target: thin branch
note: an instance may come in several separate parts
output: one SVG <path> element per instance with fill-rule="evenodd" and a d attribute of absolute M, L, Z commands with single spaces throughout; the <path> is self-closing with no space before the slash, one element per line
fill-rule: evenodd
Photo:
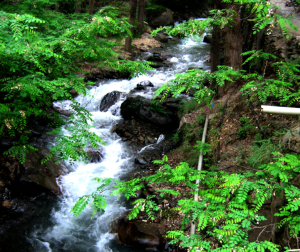
<path fill-rule="evenodd" d="M 261 235 L 267 227 L 264 227 L 263 229 L 259 234 L 256 240 L 257 243 L 258 241 L 258 240 Z"/>

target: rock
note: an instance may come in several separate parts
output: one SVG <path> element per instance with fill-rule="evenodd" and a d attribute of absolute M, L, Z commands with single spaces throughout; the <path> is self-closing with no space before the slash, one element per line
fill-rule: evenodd
<path fill-rule="evenodd" d="M 104 156 L 103 153 L 103 149 L 89 148 L 91 149 L 87 150 L 87 153 L 90 157 L 89 161 L 92 163 L 94 163 L 101 162 Z"/>
<path fill-rule="evenodd" d="M 129 94 L 133 94 L 137 92 L 143 91 L 143 89 L 146 93 L 149 89 L 149 87 L 154 87 L 154 86 L 150 81 L 146 80 L 147 81 L 143 81 L 137 84 L 137 85 L 134 89 L 130 90 Z"/>
<path fill-rule="evenodd" d="M 126 137 L 131 137 L 133 135 L 128 132 L 125 132 L 124 135 Z"/>
<path fill-rule="evenodd" d="M 294 151 L 298 151 L 300 147 L 300 136 L 299 131 L 300 133 L 300 128 L 299 124 L 295 126 L 283 136 L 282 140 L 282 144 L 286 146 L 290 149 Z"/>
<path fill-rule="evenodd" d="M 156 142 L 154 138 L 148 137 L 145 138 L 152 144 Z"/>
<path fill-rule="evenodd" d="M 141 38 L 146 39 L 150 39 L 151 38 L 149 33 L 145 33 L 141 35 Z"/>
<path fill-rule="evenodd" d="M 121 113 L 124 118 L 138 118 L 144 121 L 156 124 L 164 127 L 177 128 L 179 121 L 177 114 L 177 108 L 173 108 L 170 106 L 171 102 L 168 106 L 167 102 L 160 104 L 150 99 L 145 98 L 140 96 L 135 96 L 129 95 L 126 99 L 121 105 Z"/>
<path fill-rule="evenodd" d="M 161 159 L 161 158 L 163 154 L 168 152 L 174 148 L 175 148 L 176 144 L 171 140 L 164 140 L 157 144 L 153 144 L 156 142 L 153 138 L 154 142 L 153 140 L 154 143 L 145 148 L 141 153 L 139 153 L 135 159 L 135 163 L 139 164 L 143 166 L 148 165 L 150 165 L 153 160 L 156 160 Z"/>
<path fill-rule="evenodd" d="M 157 35 L 155 37 L 156 40 L 162 43 L 168 43 L 169 39 L 167 38 L 169 37 L 161 33 L 157 33 Z"/>
<path fill-rule="evenodd" d="M 120 97 L 124 95 L 124 93 L 117 91 L 113 91 L 111 92 L 106 94 L 102 99 L 100 105 L 100 111 L 102 111 L 107 112 L 109 108 L 117 102 L 120 98 Z"/>
<path fill-rule="evenodd" d="M 74 98 L 78 96 L 79 95 L 77 91 L 73 88 L 70 90 L 70 94 L 72 95 L 72 98 Z"/>
<path fill-rule="evenodd" d="M 23 164 L 25 171 L 21 178 L 21 179 L 26 181 L 35 183 L 51 191 L 56 194 L 61 194 L 60 189 L 56 181 L 57 177 L 64 174 L 63 167 L 55 163 L 53 159 L 51 159 L 45 163 L 41 164 L 41 161 L 49 154 L 48 150 L 40 148 L 38 151 L 34 152 L 27 153 L 25 163 Z"/>
<path fill-rule="evenodd" d="M 96 81 L 100 79 L 116 79 L 129 78 L 130 74 L 130 73 L 119 72 L 115 70 L 108 70 L 104 68 L 93 68 L 92 71 L 85 75 L 85 81 Z"/>
<path fill-rule="evenodd" d="M 154 62 L 148 65 L 150 65 L 150 66 L 157 69 L 165 66 L 164 65 L 162 62 Z"/>
<path fill-rule="evenodd" d="M 174 63 L 168 60 L 166 60 L 162 62 L 165 67 L 171 67 Z"/>
<path fill-rule="evenodd" d="M 13 207 L 13 203 L 7 201 L 3 201 L 2 203 L 2 207 L 9 209 Z"/>
<path fill-rule="evenodd" d="M 63 107 L 60 103 L 56 102 L 57 103 L 53 103 L 53 110 L 59 113 L 60 114 L 61 114 L 68 117 L 71 116 L 71 111 Z"/>
<path fill-rule="evenodd" d="M 154 85 L 148 80 L 144 81 L 143 81 L 137 84 L 137 88 L 139 86 L 150 87 L 154 87 Z"/>
<path fill-rule="evenodd" d="M 203 42 L 211 44 L 212 39 L 212 35 L 208 34 L 206 35 L 205 36 Z"/>
<path fill-rule="evenodd" d="M 118 239 L 120 243 L 132 246 L 146 250 L 153 249 L 151 250 L 158 249 L 162 249 L 165 245 L 163 237 L 165 233 L 165 227 L 163 224 L 155 223 L 151 223 L 140 221 L 129 221 L 126 217 L 128 212 L 122 215 L 122 216 L 112 223 L 112 232 L 117 234 Z"/>
<path fill-rule="evenodd" d="M 142 157 L 139 158 L 136 158 L 135 161 L 135 163 L 142 165 L 146 165 L 150 163 Z"/>
<path fill-rule="evenodd" d="M 174 25 L 173 13 L 172 12 L 170 9 L 166 9 L 165 11 L 158 16 L 154 18 L 149 21 L 149 25 L 155 28 L 162 26 Z"/>
<path fill-rule="evenodd" d="M 157 61 L 162 62 L 172 57 L 173 56 L 169 53 L 167 52 L 157 53 L 159 52 L 154 52 L 153 54 L 146 58 L 148 59 L 145 60 L 155 62 Z"/>

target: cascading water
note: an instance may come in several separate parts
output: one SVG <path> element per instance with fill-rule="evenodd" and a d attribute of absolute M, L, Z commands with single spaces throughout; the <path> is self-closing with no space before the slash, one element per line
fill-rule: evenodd
<path fill-rule="evenodd" d="M 117 201 L 117 197 L 111 196 L 107 198 L 108 206 L 105 213 L 97 215 L 91 221 L 91 210 L 87 209 L 78 217 L 73 217 L 70 211 L 80 196 L 93 192 L 97 188 L 97 183 L 91 180 L 96 177 L 119 179 L 133 170 L 136 151 L 130 149 L 115 133 L 111 133 L 111 128 L 122 119 L 120 115 L 120 110 L 121 100 L 114 105 L 106 112 L 99 112 L 99 105 L 104 95 L 112 91 L 119 91 L 127 93 L 136 86 L 136 84 L 144 80 L 150 80 L 157 88 L 170 79 L 174 78 L 174 74 L 184 72 L 190 67 L 201 67 L 208 70 L 211 67 L 205 61 L 209 56 L 209 45 L 204 43 L 200 44 L 192 39 L 180 40 L 170 42 L 164 49 L 158 49 L 175 55 L 170 61 L 174 63 L 172 67 L 163 70 L 151 71 L 146 75 L 128 80 L 108 80 L 100 81 L 98 86 L 91 88 L 90 93 L 94 98 L 81 96 L 75 99 L 90 111 L 94 120 L 94 132 L 102 137 L 109 145 L 103 147 L 104 158 L 101 162 L 86 164 L 82 162 L 77 162 L 71 167 L 72 171 L 58 180 L 63 194 L 60 201 L 59 206 L 52 210 L 52 217 L 48 226 L 42 225 L 35 225 L 35 230 L 28 239 L 31 241 L 35 251 L 51 251 L 55 252 L 62 251 L 87 251 L 115 252 L 122 251 L 142 251 L 118 244 L 114 239 L 114 235 L 109 233 L 111 222 L 126 210 L 124 202 Z M 152 93 L 140 94 L 152 98 Z M 68 101 L 59 106 L 69 106 Z M 109 195 L 108 191 L 104 194 Z"/>

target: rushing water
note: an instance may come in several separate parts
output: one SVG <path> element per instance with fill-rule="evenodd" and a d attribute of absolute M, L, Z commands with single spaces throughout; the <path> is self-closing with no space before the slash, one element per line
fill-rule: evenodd
<path fill-rule="evenodd" d="M 114 235 L 109 233 L 111 222 L 126 210 L 126 202 L 118 201 L 116 197 L 107 197 L 108 206 L 105 213 L 97 215 L 91 220 L 91 210 L 87 209 L 77 218 L 73 217 L 70 211 L 77 200 L 80 196 L 93 192 L 97 188 L 97 183 L 91 180 L 96 177 L 107 178 L 111 177 L 117 179 L 123 178 L 134 169 L 134 156 L 137 152 L 129 148 L 115 133 L 111 133 L 111 128 L 122 119 L 120 115 L 120 107 L 122 100 L 113 106 L 106 112 L 99 112 L 99 105 L 103 96 L 109 92 L 116 90 L 128 93 L 132 89 L 140 82 L 144 80 L 149 80 L 157 87 L 174 77 L 174 74 L 184 72 L 190 67 L 202 67 L 207 70 L 211 67 L 205 61 L 209 56 L 209 45 L 204 43 L 200 44 L 191 38 L 186 40 L 179 40 L 170 42 L 164 49 L 154 50 L 169 52 L 175 56 L 170 60 L 175 63 L 172 67 L 160 70 L 147 72 L 147 75 L 134 78 L 130 80 L 103 80 L 98 83 L 98 86 L 93 87 L 89 92 L 94 98 L 81 96 L 75 99 L 90 111 L 94 120 L 94 131 L 106 141 L 109 145 L 103 147 L 104 159 L 98 163 L 92 163 L 86 164 L 82 162 L 77 162 L 70 168 L 71 172 L 59 179 L 59 184 L 63 193 L 57 207 L 53 207 L 51 219 L 45 224 L 36 225 L 34 232 L 30 235 L 29 239 L 36 252 L 47 251 L 59 252 L 57 251 L 88 252 L 97 251 L 106 252 L 111 251 L 115 252 L 142 251 L 133 248 L 118 244 L 114 239 Z M 150 98 L 153 94 L 152 93 L 141 94 Z M 63 106 L 68 106 L 68 101 L 60 105 Z M 146 57 L 147 53 L 141 56 L 141 60 Z M 161 137 L 159 141 L 164 141 Z M 104 192 L 108 195 L 110 192 Z"/>

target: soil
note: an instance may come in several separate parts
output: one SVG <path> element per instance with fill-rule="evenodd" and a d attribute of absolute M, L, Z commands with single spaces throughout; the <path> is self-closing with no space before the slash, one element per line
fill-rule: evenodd
<path fill-rule="evenodd" d="M 272 138 L 273 144 L 280 144 L 284 138 L 283 133 L 298 126 L 300 122 L 298 116 L 275 115 L 262 113 L 260 107 L 261 103 L 255 99 L 250 102 L 244 97 L 240 91 L 242 83 L 239 85 L 229 88 L 224 96 L 217 100 L 212 100 L 213 107 L 204 105 L 198 110 L 184 116 L 185 120 L 185 125 L 192 127 L 194 125 L 193 133 L 195 135 L 189 139 L 191 147 L 196 145 L 196 141 L 201 141 L 201 136 L 196 132 L 203 127 L 204 123 L 201 126 L 197 121 L 200 116 L 209 116 L 210 120 L 209 125 L 207 141 L 212 147 L 212 152 L 205 157 L 211 160 L 210 165 L 205 165 L 204 169 L 210 169 L 213 165 L 215 170 L 220 170 L 227 171 L 229 174 L 234 173 L 251 171 L 256 170 L 248 164 L 247 160 L 251 154 L 251 147 L 257 139 L 257 135 L 262 135 L 267 134 L 267 137 L 273 135 L 276 131 L 282 134 Z M 185 198 L 192 197 L 190 189 L 184 184 L 179 184 L 175 188 L 166 183 L 165 185 L 146 184 L 147 191 L 141 196 L 154 195 L 162 210 L 166 210 L 164 215 L 158 214 L 153 222 L 165 224 L 165 231 L 177 230 L 181 230 L 183 217 L 175 211 L 170 211 L 170 209 L 177 206 L 178 200 Z M 177 145 L 178 147 L 166 154 L 168 157 L 168 164 L 173 167 L 178 166 L 180 162 L 185 162 L 190 159 L 191 151 L 186 151 L 184 145 L 184 141 L 180 140 Z M 162 200 L 159 195 L 155 190 L 162 187 L 180 192 L 181 196 L 170 196 Z M 268 221 L 261 222 L 259 226 L 270 224 L 270 217 L 271 213 L 270 202 L 266 202 L 260 212 L 260 214 L 266 216 Z M 145 173 L 144 176 L 151 175 L 160 168 L 160 165 L 152 164 Z M 261 229 L 254 229 L 249 232 L 249 239 L 256 240 L 260 234 Z M 244 134 L 239 133 L 243 127 L 242 118 L 246 118 L 251 126 Z M 187 251 L 178 245 L 169 246 L 167 251 Z M 285 239 L 279 231 L 277 244 L 286 245 Z M 216 249 L 221 244 L 214 238 L 210 238 L 211 246 Z M 292 150 L 287 140 L 283 147 L 287 151 L 298 152 L 298 150 Z M 137 221 L 143 219 L 151 222 L 143 213 L 137 217 Z M 184 228 L 185 235 L 189 235 L 190 230 L 190 225 L 186 225 Z M 278 105 L 276 101 L 269 100 L 263 105 Z M 271 234 L 267 232 L 259 239 L 269 239 Z M 291 144 L 294 146 L 300 143 L 295 141 Z M 184 130 L 184 125 L 179 131 L 179 136 L 181 130 Z M 300 186 L 299 178 L 296 182 Z M 296 242 L 292 239 L 291 243 Z"/>

